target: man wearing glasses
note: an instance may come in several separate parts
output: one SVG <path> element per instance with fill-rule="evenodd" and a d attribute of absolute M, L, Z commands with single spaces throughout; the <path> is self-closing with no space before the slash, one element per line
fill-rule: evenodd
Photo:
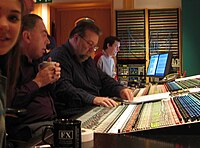
<path fill-rule="evenodd" d="M 61 67 L 61 78 L 54 84 L 56 84 L 52 92 L 54 95 L 54 99 L 57 112 L 59 117 L 70 117 L 81 112 L 86 108 L 93 105 L 98 105 L 108 107 L 112 107 L 117 106 L 117 102 L 116 102 L 110 97 L 119 97 L 126 100 L 130 101 L 133 99 L 133 95 L 132 90 L 128 89 L 121 85 L 112 78 L 98 68 L 96 66 L 94 61 L 91 57 L 91 55 L 97 47 L 98 40 L 101 33 L 100 29 L 92 22 L 82 21 L 75 26 L 71 32 L 69 38 L 67 42 L 61 46 L 53 50 L 46 58 L 51 57 L 53 61 L 59 62 Z"/>

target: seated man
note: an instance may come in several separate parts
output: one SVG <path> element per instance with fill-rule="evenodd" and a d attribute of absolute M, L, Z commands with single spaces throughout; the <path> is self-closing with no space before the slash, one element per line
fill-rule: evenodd
<path fill-rule="evenodd" d="M 107 107 L 113 107 L 118 104 L 113 99 L 108 97 L 120 97 L 131 101 L 133 99 L 133 95 L 131 90 L 121 85 L 112 78 L 102 71 L 101 69 L 97 68 L 94 61 L 91 57 L 91 55 L 94 51 L 98 42 L 100 34 L 101 34 L 100 30 L 94 23 L 86 21 L 86 22 L 82 21 L 76 25 L 73 29 L 70 34 L 69 39 L 66 43 L 55 49 L 51 51 L 49 55 L 46 58 L 49 56 L 55 61 L 60 63 L 61 67 L 61 77 L 55 84 L 53 91 L 51 91 L 55 94 L 54 100 L 58 116 L 71 117 L 71 116 L 79 113 L 89 106 L 94 105 L 99 105 Z"/>
<path fill-rule="evenodd" d="M 8 135 L 13 138 L 22 140 L 26 140 L 38 135 L 37 130 L 45 124 L 50 123 L 56 117 L 56 113 L 53 101 L 49 91 L 49 84 L 52 84 L 60 78 L 60 70 L 59 63 L 51 64 L 39 70 L 38 69 L 39 59 L 45 54 L 46 46 L 49 42 L 47 35 L 47 31 L 41 17 L 37 15 L 33 14 L 26 14 L 22 19 L 22 34 L 19 43 L 20 49 L 22 53 L 20 67 L 20 71 L 16 86 L 15 93 L 12 103 L 12 108 L 23 108 L 27 110 L 27 112 L 24 116 L 19 118 L 18 122 L 16 123 L 11 122 L 7 127 Z"/>
<path fill-rule="evenodd" d="M 110 76 L 113 78 L 115 78 L 116 74 L 115 69 L 115 63 L 114 58 L 117 54 L 118 50 L 119 52 L 120 43 L 120 39 L 116 38 L 118 37 L 112 36 L 110 36 L 105 38 L 103 46 L 103 50 L 97 54 L 94 58 L 95 62 L 96 62 L 97 66 L 98 67 L 104 72 L 105 72 Z"/>

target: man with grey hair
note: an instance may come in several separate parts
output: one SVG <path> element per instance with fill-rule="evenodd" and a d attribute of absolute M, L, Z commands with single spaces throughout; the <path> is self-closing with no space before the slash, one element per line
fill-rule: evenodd
<path fill-rule="evenodd" d="M 28 14 L 22 17 L 22 33 L 20 39 L 19 44 L 22 54 L 21 58 L 20 71 L 15 91 L 15 94 L 12 103 L 12 108 L 24 108 L 27 110 L 26 114 L 19 119 L 17 123 L 11 123 L 10 127 L 8 127 L 8 135 L 13 138 L 22 140 L 26 140 L 33 137 L 37 135 L 37 130 L 44 125 L 51 122 L 56 116 L 56 112 L 54 107 L 54 103 L 49 91 L 51 84 L 58 80 L 60 77 L 60 68 L 59 63 L 55 62 L 44 67 L 39 69 L 40 58 L 46 53 L 46 47 L 48 43 L 49 45 L 49 40 L 47 36 L 47 31 L 45 26 L 41 17 L 35 14 Z M 51 60 L 49 57 L 49 63 Z M 14 124 L 16 126 L 12 126 Z"/>
<path fill-rule="evenodd" d="M 71 117 L 71 116 L 82 112 L 86 108 L 90 106 L 97 105 L 108 107 L 112 107 L 117 106 L 117 102 L 116 102 L 110 97 L 121 97 L 122 99 L 126 99 L 130 101 L 134 98 L 131 90 L 121 85 L 112 78 L 98 68 L 96 66 L 94 61 L 91 56 L 97 46 L 97 45 L 101 32 L 94 22 L 81 21 L 73 28 L 70 34 L 69 39 L 66 43 L 59 47 L 51 51 L 49 55 L 46 58 L 49 56 L 55 61 L 61 63 L 61 77 L 55 84 L 55 88 L 51 91 L 55 94 L 54 100 L 58 116 Z"/>

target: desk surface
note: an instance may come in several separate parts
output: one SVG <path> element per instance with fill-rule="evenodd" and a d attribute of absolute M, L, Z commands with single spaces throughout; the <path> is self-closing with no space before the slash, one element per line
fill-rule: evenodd
<path fill-rule="evenodd" d="M 107 135 L 97 134 L 95 135 L 94 144 L 94 148 L 105 148 L 109 147 L 116 148 L 129 148 L 133 147 L 140 148 L 147 148 L 145 147 L 152 148 L 165 148 L 165 147 L 169 148 L 173 148 L 178 146 L 179 148 L 182 147 L 199 147 L 200 143 L 200 135 L 163 135 L 147 137 L 141 137 L 129 135 Z"/>
<path fill-rule="evenodd" d="M 142 137 L 130 135 L 118 135 L 100 134 L 95 134 L 94 136 L 94 140 L 90 142 L 82 143 L 82 148 L 129 148 L 133 147 L 142 148 L 168 148 L 176 148 L 191 147 L 189 148 L 195 147 L 199 147 L 200 145 L 200 135 L 155 135 L 146 137 Z M 36 145 L 41 145 L 43 144 L 41 140 L 39 139 L 34 141 L 26 143 L 22 143 L 18 145 L 18 147 L 23 148 L 35 148 Z"/>

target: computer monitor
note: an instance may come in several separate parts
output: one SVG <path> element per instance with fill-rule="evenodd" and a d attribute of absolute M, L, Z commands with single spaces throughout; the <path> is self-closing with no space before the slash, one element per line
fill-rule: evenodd
<path fill-rule="evenodd" d="M 160 53 L 158 62 L 155 75 L 159 77 L 163 77 L 167 75 L 170 71 L 171 64 L 171 60 L 172 58 L 170 53 L 164 53 L 162 54 L 161 55 Z"/>
<path fill-rule="evenodd" d="M 171 66 L 172 55 L 171 52 L 169 52 L 165 53 L 157 54 L 150 56 L 150 60 L 147 71 L 147 76 L 156 77 L 164 77 L 168 74 L 169 74 Z"/>
<path fill-rule="evenodd" d="M 156 72 L 157 63 L 158 63 L 159 54 L 154 55 L 150 56 L 150 59 L 147 72 L 147 76 L 154 76 Z"/>

